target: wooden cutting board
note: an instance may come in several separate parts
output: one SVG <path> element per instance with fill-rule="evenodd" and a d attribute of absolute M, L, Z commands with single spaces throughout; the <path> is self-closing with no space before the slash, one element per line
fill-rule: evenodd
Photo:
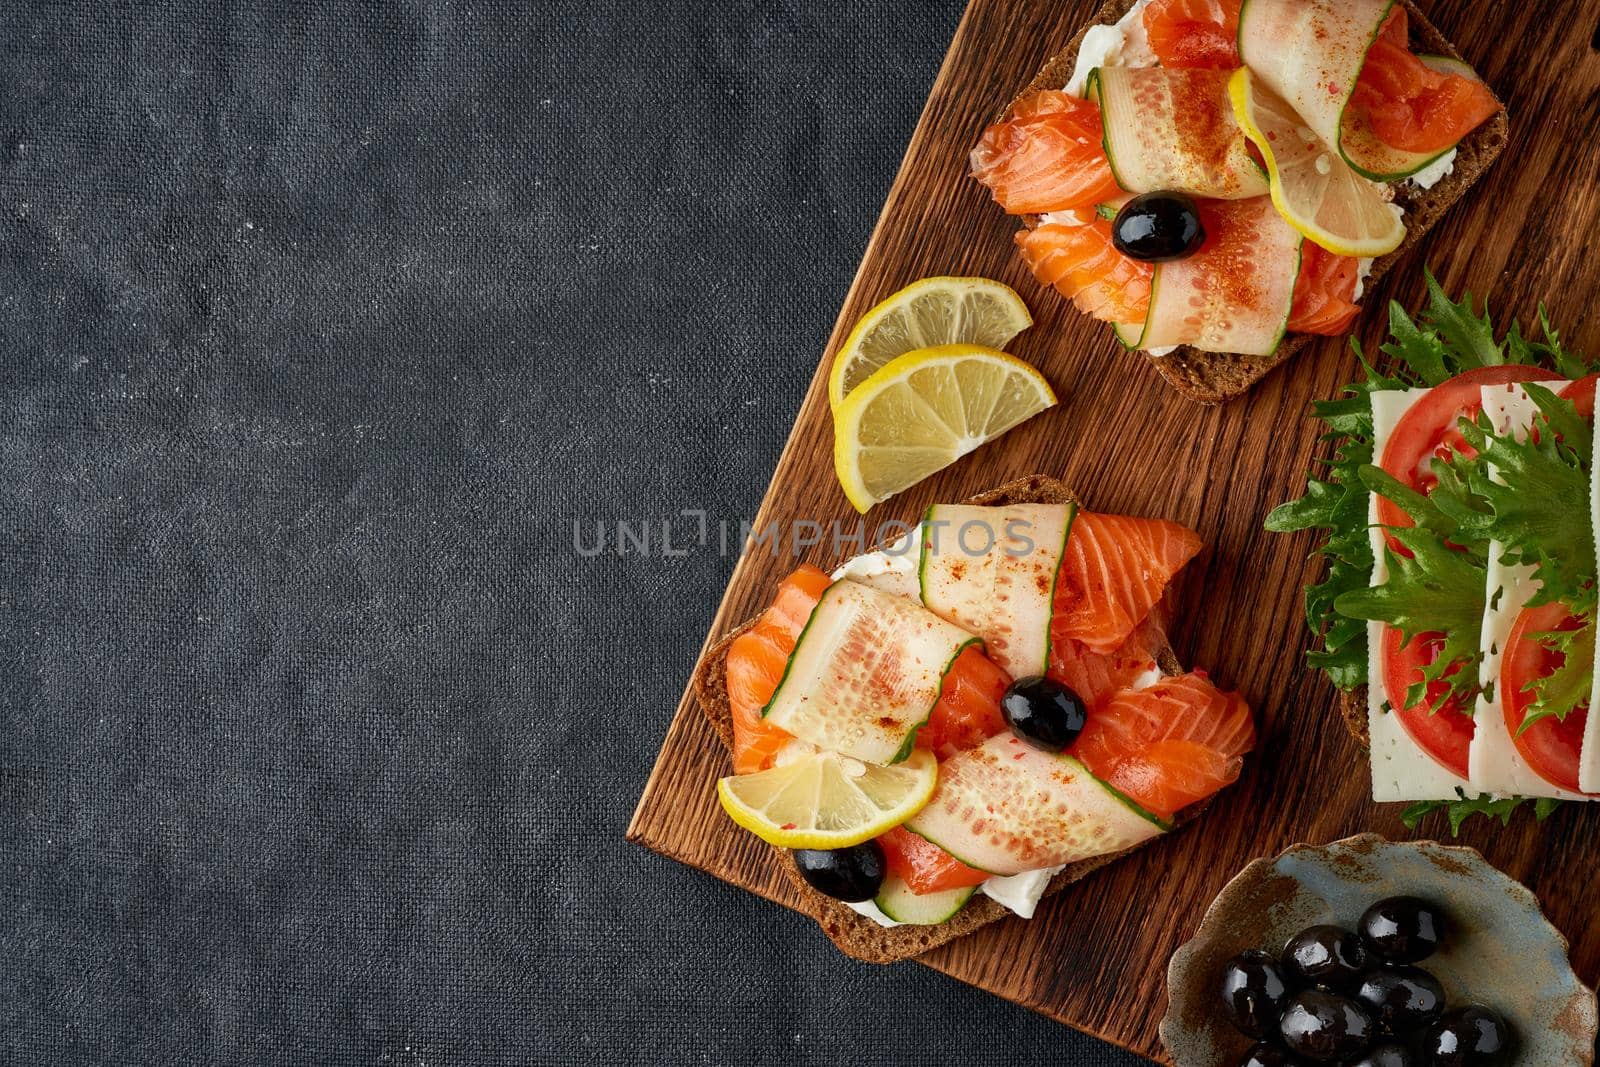
<path fill-rule="evenodd" d="M 1299 494 L 1319 440 L 1307 406 L 1356 376 L 1356 360 L 1344 340 L 1329 339 L 1307 349 L 1240 400 L 1220 408 L 1196 407 L 1169 389 L 1141 356 L 1120 351 L 1109 333 L 1036 284 L 1013 253 L 1016 227 L 966 175 L 966 155 L 982 129 L 1097 7 L 1091 0 L 972 0 L 956 34 L 756 520 L 758 530 L 854 518 L 833 477 L 826 372 L 833 353 L 858 317 L 888 293 L 924 275 L 981 275 L 1006 281 L 1026 297 L 1037 321 L 1011 348 L 1042 369 L 1058 390 L 1062 404 L 867 516 L 869 527 L 885 520 L 914 521 L 931 502 L 957 500 L 1016 477 L 1042 472 L 1064 478 L 1096 510 L 1172 518 L 1200 530 L 1210 549 L 1187 569 L 1173 639 L 1183 662 L 1207 665 L 1222 684 L 1242 689 L 1262 717 L 1261 743 L 1242 777 L 1197 824 L 1093 875 L 1047 903 L 1033 921 L 1006 920 L 924 958 L 927 965 L 1141 1054 L 1161 1058 L 1156 1025 L 1166 1008 L 1165 964 L 1226 880 L 1251 860 L 1298 842 L 1324 842 L 1368 829 L 1396 838 L 1448 835 L 1437 816 L 1413 834 L 1398 821 L 1399 808 L 1369 802 L 1366 762 L 1335 714 L 1333 689 L 1303 665 L 1302 587 L 1317 573 L 1309 538 L 1267 535 L 1261 522 L 1272 505 Z M 1359 335 L 1370 352 L 1383 340 L 1386 301 L 1418 306 L 1425 262 L 1451 292 L 1488 293 L 1497 316 L 1533 319 L 1542 300 L 1569 344 L 1600 353 L 1600 252 L 1600 56 L 1594 51 L 1600 4 L 1448 1 L 1424 7 L 1509 105 L 1512 140 L 1499 161 L 1413 255 L 1368 295 Z M 726 755 L 690 694 L 684 694 L 626 836 L 630 839 L 785 905 L 795 903 L 767 848 L 721 815 L 712 782 L 728 771 Z M 1569 805 L 1541 825 L 1522 812 L 1507 830 L 1478 820 L 1461 838 L 1535 891 L 1569 939 L 1580 975 L 1592 984 L 1600 973 L 1600 933 L 1589 888 L 1600 879 L 1599 812 Z M 763 608 L 795 557 L 757 549 L 737 565 L 707 643 Z M 819 548 L 802 557 L 828 567 L 837 562 Z"/>

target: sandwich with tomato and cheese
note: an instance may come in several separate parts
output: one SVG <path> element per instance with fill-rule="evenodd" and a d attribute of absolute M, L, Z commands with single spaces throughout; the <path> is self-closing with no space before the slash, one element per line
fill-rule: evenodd
<path fill-rule="evenodd" d="M 1414 320 L 1394 308 L 1393 369 L 1351 387 L 1348 396 L 1317 408 L 1340 441 L 1335 461 L 1304 497 L 1272 513 L 1269 530 L 1325 530 L 1329 575 L 1307 591 L 1307 616 L 1324 646 L 1311 657 L 1344 691 L 1351 728 L 1369 743 L 1375 801 L 1411 801 L 1410 821 L 1436 808 L 1448 808 L 1456 824 L 1473 812 L 1507 815 L 1522 800 L 1537 799 L 1541 813 L 1557 800 L 1589 800 L 1600 794 L 1600 721 L 1596 671 L 1596 528 L 1600 518 L 1594 429 L 1595 377 L 1591 363 L 1566 350 L 1542 318 L 1543 340 L 1527 339 L 1516 325 L 1498 340 L 1487 317 L 1448 299 L 1430 276 L 1430 305 Z"/>

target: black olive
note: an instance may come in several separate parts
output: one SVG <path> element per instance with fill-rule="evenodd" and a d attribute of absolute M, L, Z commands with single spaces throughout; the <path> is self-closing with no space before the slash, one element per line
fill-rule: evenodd
<path fill-rule="evenodd" d="M 1365 948 L 1357 935 L 1340 927 L 1331 925 L 1318 925 L 1307 928 L 1290 939 L 1284 950 L 1284 961 L 1290 972 L 1310 984 L 1342 990 L 1352 987 L 1367 967 L 1368 961 Z"/>
<path fill-rule="evenodd" d="M 1368 947 L 1383 959 L 1398 963 L 1416 963 L 1430 956 L 1439 946 L 1447 931 L 1447 922 L 1442 911 L 1430 903 L 1415 897 L 1399 896 L 1382 900 L 1369 907 L 1360 919 L 1359 930 Z"/>
<path fill-rule="evenodd" d="M 1118 251 L 1133 259 L 1149 262 L 1162 262 L 1186 257 L 1197 251 L 1207 236 L 1194 202 L 1188 196 L 1175 192 L 1152 192 L 1133 197 L 1118 212 L 1112 226 L 1113 244 Z"/>
<path fill-rule="evenodd" d="M 1320 1062 L 1338 1061 L 1362 1055 L 1373 1042 L 1376 1030 L 1373 1020 L 1363 1007 L 1347 997 L 1320 989 L 1309 989 L 1296 994 L 1287 1002 L 1279 1026 L 1280 1034 L 1289 1052 Z"/>
<path fill-rule="evenodd" d="M 1223 971 L 1221 989 L 1225 1014 L 1240 1031 L 1252 1037 L 1265 1037 L 1274 1032 L 1289 990 L 1280 966 L 1270 954 L 1260 950 L 1249 950 L 1231 959 Z"/>
<path fill-rule="evenodd" d="M 1004 719 L 1018 737 L 1035 747 L 1051 751 L 1061 751 L 1074 743 L 1087 723 L 1087 708 L 1081 698 L 1069 688 L 1049 678 L 1036 676 L 1013 681 L 1002 697 L 1001 708 Z"/>
<path fill-rule="evenodd" d="M 1421 1067 L 1417 1059 L 1406 1046 L 1394 1043 L 1385 1043 L 1376 1046 L 1359 1059 L 1350 1062 L 1348 1067 Z"/>
<path fill-rule="evenodd" d="M 1446 999 L 1442 985 L 1428 972 L 1412 966 L 1398 965 L 1376 969 L 1363 976 L 1355 993 L 1356 998 L 1392 1033 L 1400 1034 L 1418 1031 L 1437 1020 L 1445 1011 Z"/>
<path fill-rule="evenodd" d="M 1515 1049 L 1515 1035 L 1506 1021 L 1494 1010 L 1478 1005 L 1470 1005 L 1450 1012 L 1429 1029 L 1422 1046 L 1436 1067 L 1494 1067 L 1511 1062 Z"/>
<path fill-rule="evenodd" d="M 1300 1062 L 1278 1046 L 1262 1041 L 1251 1047 L 1240 1062 L 1239 1067 L 1299 1067 Z"/>
<path fill-rule="evenodd" d="M 828 896 L 847 902 L 861 902 L 875 898 L 885 877 L 885 858 L 881 846 L 873 839 L 858 845 L 832 850 L 795 850 L 793 855 L 800 873 L 807 883 Z"/>

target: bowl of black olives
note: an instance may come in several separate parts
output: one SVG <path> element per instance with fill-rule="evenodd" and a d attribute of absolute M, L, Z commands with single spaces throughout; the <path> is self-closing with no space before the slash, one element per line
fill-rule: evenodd
<path fill-rule="evenodd" d="M 1227 885 L 1210 908 L 1193 939 L 1175 954 L 1169 968 L 1169 1010 L 1159 1029 L 1177 1067 L 1318 1067 L 1536 1067 L 1593 1064 L 1597 1021 L 1596 997 L 1570 969 L 1567 943 L 1543 916 L 1531 892 L 1488 864 L 1475 850 L 1429 842 L 1391 842 L 1370 833 L 1323 846 L 1298 845 L 1276 858 L 1256 861 Z"/>

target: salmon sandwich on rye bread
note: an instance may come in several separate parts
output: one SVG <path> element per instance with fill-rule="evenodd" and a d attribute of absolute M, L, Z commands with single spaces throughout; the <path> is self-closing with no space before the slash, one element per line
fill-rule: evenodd
<path fill-rule="evenodd" d="M 971 172 L 1005 211 L 1024 221 L 1015 242 L 1033 274 L 1088 315 L 1109 323 L 1124 346 L 1144 353 L 1173 386 L 1195 401 L 1215 404 L 1239 395 L 1313 336 L 1347 333 L 1365 287 L 1422 237 L 1490 164 L 1505 145 L 1507 124 L 1501 102 L 1409 0 L 1110 0 L 985 132 L 971 153 Z"/>
<path fill-rule="evenodd" d="M 721 806 L 736 823 L 768 842 L 807 910 L 845 953 L 870 962 L 890 962 L 920 954 L 1009 914 L 1031 917 L 1042 898 L 1195 817 L 1215 793 L 1236 780 L 1256 735 L 1245 700 L 1179 665 L 1165 639 L 1169 583 L 1202 546 L 1197 534 L 1173 522 L 1086 512 L 1061 482 L 1038 476 L 1013 482 L 958 505 L 935 505 L 908 536 L 848 561 L 830 573 L 804 565 L 785 578 L 768 608 L 707 651 L 694 676 L 698 701 L 730 752 L 731 774 L 716 783 Z"/>

